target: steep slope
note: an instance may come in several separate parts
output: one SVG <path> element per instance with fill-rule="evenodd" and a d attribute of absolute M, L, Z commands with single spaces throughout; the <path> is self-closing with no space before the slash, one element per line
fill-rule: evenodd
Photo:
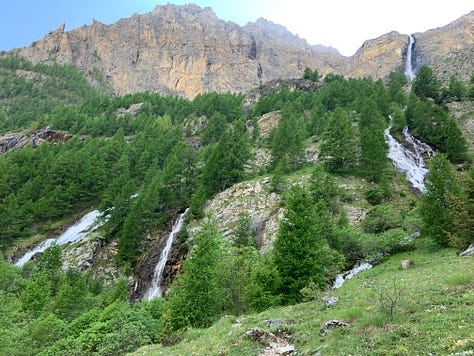
<path fill-rule="evenodd" d="M 151 91 L 166 94 L 178 94 L 191 98 L 202 92 L 234 92 L 245 91 L 271 79 L 299 77 L 306 66 L 321 68 L 327 67 L 323 60 L 317 58 L 309 45 L 303 40 L 289 33 L 285 28 L 262 19 L 243 27 L 231 22 L 220 21 L 209 7 L 204 9 L 194 5 L 179 6 L 168 5 L 156 7 L 153 12 L 121 20 L 109 26 L 95 21 L 89 25 L 65 33 L 63 25 L 29 47 L 14 51 L 34 62 L 51 61 L 74 64 L 85 72 L 98 67 L 118 94 L 143 91 Z"/>
<path fill-rule="evenodd" d="M 423 249 L 393 256 L 384 263 L 349 280 L 339 289 L 309 295 L 312 301 L 287 307 L 270 308 L 262 313 L 237 317 L 231 316 L 224 317 L 207 330 L 189 329 L 183 336 L 183 341 L 171 347 L 156 345 L 142 347 L 131 355 L 186 355 L 190 354 L 223 355 L 278 355 L 284 353 L 271 353 L 275 338 L 286 340 L 299 355 L 328 355 L 351 354 L 363 355 L 410 354 L 471 354 L 474 346 L 474 335 L 468 325 L 473 316 L 472 300 L 474 291 L 473 258 L 458 258 L 452 250 L 447 249 L 432 253 Z M 323 332 L 323 325 L 330 320 L 337 320 L 346 323 L 346 327 L 335 327 Z M 326 305 L 321 297 L 337 297 L 337 304 Z M 249 330 L 261 329 L 262 339 L 252 338 Z M 402 269 L 400 263 L 405 260 L 410 261 L 410 268 Z M 388 306 L 393 306 L 391 314 Z"/>
<path fill-rule="evenodd" d="M 28 47 L 8 52 L 22 56 L 35 63 L 42 62 L 66 64 L 73 64 L 90 76 L 99 71 L 118 95 L 146 91 L 185 96 L 191 98 L 203 92 L 244 92 L 262 83 L 279 78 L 283 79 L 300 77 L 307 66 L 324 75 L 330 72 L 355 77 L 371 76 L 375 78 L 386 78 L 390 72 L 402 70 L 407 50 L 408 36 L 394 31 L 363 43 L 360 49 L 351 57 L 344 57 L 331 47 L 311 46 L 304 40 L 292 34 L 284 27 L 262 19 L 242 27 L 234 23 L 218 19 L 212 9 L 191 5 L 178 6 L 169 4 L 164 6 L 157 6 L 152 12 L 141 15 L 137 14 L 108 26 L 94 20 L 90 25 L 65 32 L 64 24 Z M 435 67 L 436 72 L 450 74 L 454 73 L 465 77 L 473 70 L 474 14 L 470 13 L 444 27 L 416 34 L 414 61 L 418 67 L 425 64 Z"/>
<path fill-rule="evenodd" d="M 472 74 L 474 66 L 474 10 L 468 14 L 454 21 L 446 26 L 430 30 L 423 33 L 418 33 L 414 34 L 415 41 L 414 52 L 415 66 L 418 68 L 423 65 L 428 65 L 433 68 L 434 72 L 443 79 L 448 79 L 450 75 L 455 74 L 462 79 L 467 79 Z"/>

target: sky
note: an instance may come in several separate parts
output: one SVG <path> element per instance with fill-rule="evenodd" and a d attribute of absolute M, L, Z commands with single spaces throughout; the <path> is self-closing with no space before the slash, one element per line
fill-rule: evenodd
<path fill-rule="evenodd" d="M 321 44 L 338 49 L 342 55 L 353 55 L 365 40 L 372 39 L 394 30 L 404 34 L 409 34 L 443 26 L 474 10 L 474 2 L 470 0 L 302 0 L 191 0 L 184 1 L 134 0 L 1 0 L 0 9 L 0 50 L 8 50 L 14 48 L 27 46 L 32 42 L 40 39 L 63 23 L 66 23 L 66 31 L 85 25 L 90 25 L 93 19 L 108 24 L 116 22 L 118 19 L 130 17 L 135 13 L 143 14 L 152 11 L 155 6 L 168 3 L 179 4 L 194 3 L 202 7 L 211 7 L 220 19 L 235 22 L 242 26 L 261 17 L 284 26 L 291 32 L 306 40 L 311 45 Z"/>

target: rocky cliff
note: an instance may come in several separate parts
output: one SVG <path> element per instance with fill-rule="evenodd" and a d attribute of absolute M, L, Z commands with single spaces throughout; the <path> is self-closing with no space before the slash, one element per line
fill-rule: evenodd
<path fill-rule="evenodd" d="M 418 33 L 414 34 L 415 42 L 414 51 L 415 69 L 423 65 L 428 65 L 433 68 L 435 73 L 439 75 L 441 79 L 448 79 L 451 74 L 455 74 L 463 79 L 467 79 L 473 73 L 474 67 L 474 10 L 468 14 L 449 24 L 443 27 L 430 30 L 423 33 Z"/>
<path fill-rule="evenodd" d="M 29 47 L 17 50 L 16 54 L 23 56 L 34 62 L 54 61 L 73 64 L 86 73 L 95 68 L 99 69 L 118 94 L 142 91 L 152 91 L 167 94 L 177 94 L 192 98 L 199 93 L 212 91 L 225 92 L 238 92 L 247 90 L 275 78 L 291 78 L 300 76 L 307 65 L 313 68 L 324 68 L 328 66 L 311 48 L 305 41 L 291 34 L 283 27 L 261 19 L 242 27 L 234 23 L 219 20 L 211 9 L 190 5 L 183 6 L 167 5 L 156 7 L 154 11 L 143 15 L 134 15 L 128 19 L 123 19 L 112 25 L 105 25 L 96 21 L 89 25 L 65 33 L 63 25 Z"/>
<path fill-rule="evenodd" d="M 409 35 L 391 32 L 375 39 L 366 41 L 353 57 L 345 57 L 329 47 L 311 46 L 304 40 L 290 33 L 284 27 L 262 19 L 242 27 L 234 23 L 219 20 L 210 8 L 201 8 L 195 5 L 176 6 L 168 4 L 164 6 L 157 6 L 152 12 L 121 20 L 109 26 L 96 21 L 89 25 L 66 32 L 63 25 L 28 47 L 11 51 L 34 62 L 53 62 L 73 64 L 89 75 L 100 71 L 117 94 L 147 91 L 184 96 L 190 98 L 204 92 L 245 92 L 261 84 L 279 78 L 299 78 L 307 66 L 324 75 L 330 72 L 351 76 L 371 76 L 375 78 L 386 78 L 390 72 L 403 70 Z M 452 68 L 456 74 L 465 76 L 474 69 L 473 42 L 474 13 L 470 13 L 445 27 L 415 34 L 414 60 L 416 65 L 429 64 L 438 71 L 451 74 Z"/>

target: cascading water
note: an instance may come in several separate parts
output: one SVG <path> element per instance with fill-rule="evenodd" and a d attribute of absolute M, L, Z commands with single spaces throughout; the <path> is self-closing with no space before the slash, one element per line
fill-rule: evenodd
<path fill-rule="evenodd" d="M 390 135 L 390 127 L 384 131 L 386 141 L 389 145 L 389 149 L 387 155 L 392 161 L 395 166 L 415 188 L 422 192 L 425 190 L 424 179 L 428 171 L 425 167 L 423 156 L 432 154 L 433 150 L 430 146 L 418 140 L 409 134 L 407 126 L 403 129 L 403 133 L 406 143 L 406 147 L 401 144 Z M 333 289 L 340 288 L 346 280 L 354 277 L 359 273 L 373 267 L 370 263 L 361 263 L 345 273 L 337 275 L 333 285 Z M 410 243 L 415 238 L 419 236 L 419 232 L 416 232 L 406 237 L 406 243 Z"/>
<path fill-rule="evenodd" d="M 98 210 L 94 210 L 82 217 L 77 223 L 66 230 L 63 234 L 56 238 L 47 239 L 21 257 L 15 264 L 17 266 L 22 266 L 32 258 L 37 253 L 41 253 L 54 244 L 59 245 L 63 245 L 67 243 L 74 243 L 80 240 L 91 232 L 97 229 L 105 223 L 105 220 L 98 219 L 102 214 Z"/>
<path fill-rule="evenodd" d="M 361 272 L 372 268 L 373 266 L 372 264 L 368 263 L 363 263 L 359 265 L 357 265 L 352 269 L 342 274 L 338 274 L 333 284 L 333 289 L 336 289 L 341 287 L 346 280 L 351 279 Z"/>
<path fill-rule="evenodd" d="M 155 268 L 151 285 L 144 295 L 144 299 L 150 300 L 156 297 L 162 297 L 163 293 L 161 286 L 162 278 L 163 274 L 168 258 L 174 238 L 178 235 L 182 228 L 188 211 L 186 208 L 186 211 L 180 215 L 178 219 L 174 225 L 169 235 L 164 248 L 161 253 L 160 258 Z"/>
<path fill-rule="evenodd" d="M 428 171 L 427 167 L 425 169 L 424 154 L 429 156 L 433 154 L 433 149 L 428 145 L 416 139 L 408 133 L 408 128 L 406 127 L 402 130 L 408 147 L 403 146 L 390 135 L 390 127 L 385 130 L 385 139 L 389 146 L 388 154 L 387 155 L 392 161 L 397 170 L 401 172 L 412 185 L 415 188 L 421 192 L 425 192 L 424 179 Z"/>
<path fill-rule="evenodd" d="M 409 43 L 407 49 L 406 59 L 405 68 L 405 74 L 409 82 L 411 82 L 415 77 L 415 75 L 412 64 L 412 57 L 413 49 L 415 41 L 413 36 L 411 34 L 409 37 Z"/>

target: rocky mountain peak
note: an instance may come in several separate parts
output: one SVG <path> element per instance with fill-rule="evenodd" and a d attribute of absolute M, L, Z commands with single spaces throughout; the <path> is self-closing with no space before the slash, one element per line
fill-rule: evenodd
<path fill-rule="evenodd" d="M 312 46 L 282 26 L 261 18 L 242 27 L 232 22 L 220 20 L 210 7 L 202 8 L 194 4 L 180 6 L 170 4 L 156 7 L 152 12 L 127 18 L 107 26 L 95 20 L 90 24 L 67 32 L 63 24 L 40 40 L 25 48 L 14 50 L 13 53 L 22 56 L 35 63 L 42 62 L 74 65 L 87 74 L 99 70 L 117 94 L 145 91 L 184 96 L 190 98 L 205 92 L 245 92 L 263 83 L 279 78 L 285 79 L 301 77 L 305 68 L 309 67 L 324 75 L 330 72 L 354 77 L 369 76 L 376 78 L 387 78 L 390 72 L 402 70 L 408 43 L 408 35 L 393 31 L 374 39 L 365 41 L 353 57 L 343 57 L 337 50 L 326 47 Z M 416 65 L 431 64 L 440 73 L 458 74 L 462 77 L 469 75 L 474 67 L 474 11 L 446 26 L 415 35 L 414 60 Z"/>

